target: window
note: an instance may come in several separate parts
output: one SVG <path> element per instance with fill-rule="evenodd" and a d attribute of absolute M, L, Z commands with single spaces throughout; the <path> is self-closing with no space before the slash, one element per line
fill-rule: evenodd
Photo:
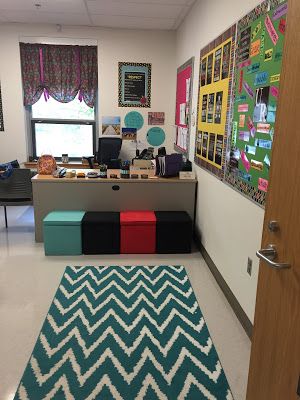
<path fill-rule="evenodd" d="M 73 101 L 66 103 L 61 103 L 50 97 L 46 102 L 43 95 L 31 108 L 32 144 L 34 159 L 44 154 L 50 154 L 57 158 L 61 158 L 62 154 L 67 153 L 71 160 L 81 159 L 84 156 L 89 156 L 95 153 L 96 136 L 95 121 L 95 109 L 87 106 L 84 101 L 80 102 L 77 96 Z"/>

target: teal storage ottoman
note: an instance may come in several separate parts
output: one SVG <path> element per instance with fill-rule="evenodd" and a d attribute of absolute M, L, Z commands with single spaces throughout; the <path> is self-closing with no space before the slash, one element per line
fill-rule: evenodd
<path fill-rule="evenodd" d="M 43 219 L 44 243 L 45 255 L 82 255 L 82 234 L 81 221 L 85 214 L 85 211 L 52 211 Z"/>

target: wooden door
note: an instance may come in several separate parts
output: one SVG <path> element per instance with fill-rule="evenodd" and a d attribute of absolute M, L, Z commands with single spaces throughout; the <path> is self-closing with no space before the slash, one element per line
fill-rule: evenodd
<path fill-rule="evenodd" d="M 283 67 L 281 75 L 280 93 L 275 130 L 275 136 L 273 148 L 269 190 L 266 209 L 262 242 L 262 248 L 266 249 L 270 244 L 276 245 L 278 252 L 277 262 L 290 262 L 291 268 L 275 270 L 267 262 L 261 261 L 259 274 L 256 307 L 247 396 L 247 400 L 298 400 L 297 389 L 300 372 L 300 0 L 290 0 L 288 4 L 288 20 L 283 58 Z M 279 229 L 272 232 L 268 227 L 269 222 L 273 220 L 278 221 Z"/>

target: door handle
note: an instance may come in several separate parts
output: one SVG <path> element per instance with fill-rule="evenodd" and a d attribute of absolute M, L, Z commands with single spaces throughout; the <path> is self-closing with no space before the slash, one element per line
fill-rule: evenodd
<path fill-rule="evenodd" d="M 278 254 L 276 247 L 277 246 L 270 244 L 266 249 L 262 249 L 256 252 L 257 257 L 264 261 L 271 267 L 275 269 L 284 269 L 289 268 L 292 266 L 290 264 L 286 263 L 280 263 L 273 261 L 277 258 Z"/>

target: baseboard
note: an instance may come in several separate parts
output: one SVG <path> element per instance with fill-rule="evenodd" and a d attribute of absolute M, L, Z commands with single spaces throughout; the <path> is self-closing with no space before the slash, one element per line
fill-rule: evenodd
<path fill-rule="evenodd" d="M 249 338 L 251 339 L 252 336 L 253 326 L 251 322 L 231 290 L 222 276 L 218 269 L 202 244 L 199 237 L 195 232 L 194 239 L 196 244 L 204 259 L 216 281 L 223 292 L 226 298 L 241 324 Z"/>

